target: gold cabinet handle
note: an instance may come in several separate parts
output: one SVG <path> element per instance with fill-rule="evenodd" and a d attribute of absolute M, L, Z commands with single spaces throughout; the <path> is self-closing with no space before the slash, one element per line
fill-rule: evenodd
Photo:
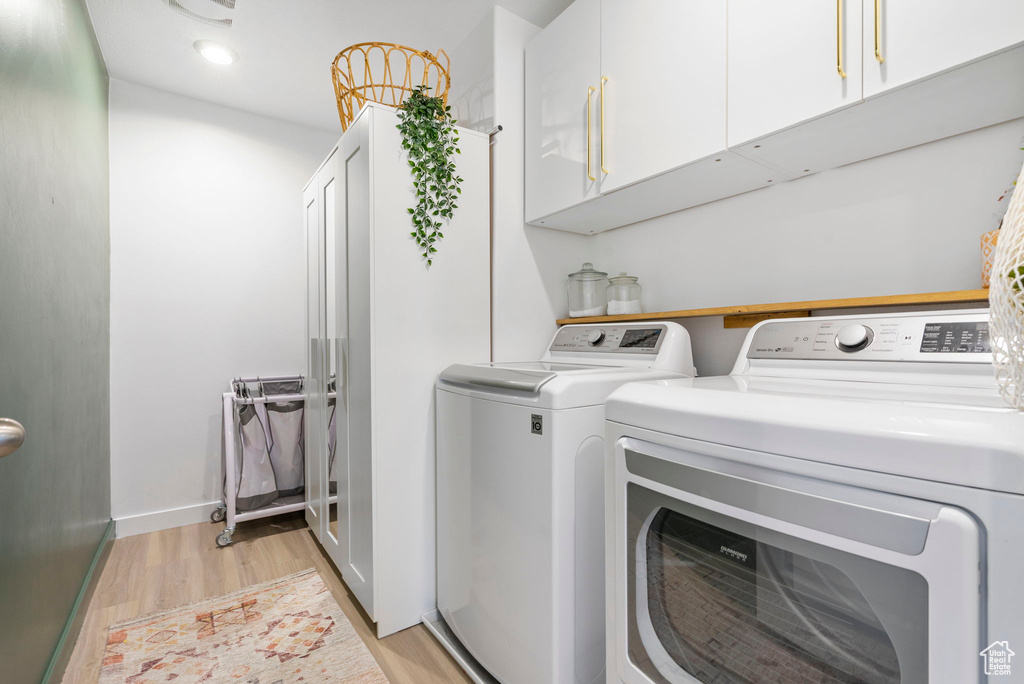
<path fill-rule="evenodd" d="M 605 84 L 610 80 L 606 77 L 602 77 L 601 81 L 600 92 L 600 163 L 601 170 L 605 175 L 611 172 L 606 168 L 605 155 L 605 149 L 606 145 L 605 138 Z"/>
<path fill-rule="evenodd" d="M 592 123 L 592 96 L 596 89 L 592 86 L 588 88 L 587 103 L 587 130 L 586 134 L 587 138 L 587 172 L 588 178 L 592 181 L 598 180 L 592 173 L 592 143 L 591 139 Z"/>
<path fill-rule="evenodd" d="M 880 64 L 884 63 L 885 59 L 881 52 L 881 0 L 874 0 L 875 18 L 875 31 L 874 38 L 875 48 L 874 52 L 876 60 Z"/>
<path fill-rule="evenodd" d="M 844 79 L 848 77 L 843 68 L 843 0 L 836 0 L 837 9 L 836 14 L 837 19 L 836 24 L 837 37 L 836 38 L 836 44 L 837 50 L 836 55 L 836 65 L 839 76 Z"/>

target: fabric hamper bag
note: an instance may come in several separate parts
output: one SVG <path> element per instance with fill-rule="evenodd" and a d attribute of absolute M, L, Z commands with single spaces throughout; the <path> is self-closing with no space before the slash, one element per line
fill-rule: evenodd
<path fill-rule="evenodd" d="M 266 409 L 260 405 L 244 404 L 236 407 L 233 420 L 240 450 L 235 466 L 235 480 L 237 488 L 235 495 L 236 511 L 248 511 L 268 505 L 278 498 L 277 480 L 271 460 L 266 431 L 267 417 Z"/>
<path fill-rule="evenodd" d="M 276 480 L 276 489 L 280 497 L 299 495 L 304 492 L 304 457 L 303 430 L 304 402 L 300 400 L 266 403 L 269 450 L 270 461 Z M 300 394 L 302 390 L 301 381 L 264 382 L 263 388 L 266 395 L 279 395 Z"/>

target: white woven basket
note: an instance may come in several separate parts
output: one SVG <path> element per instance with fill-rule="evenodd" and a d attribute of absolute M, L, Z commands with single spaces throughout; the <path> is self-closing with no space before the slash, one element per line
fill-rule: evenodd
<path fill-rule="evenodd" d="M 1024 410 L 1024 181 L 1024 167 L 1010 202 L 1000 230 L 991 273 L 990 298 L 990 333 L 996 377 L 1003 397 L 1012 406 Z"/>

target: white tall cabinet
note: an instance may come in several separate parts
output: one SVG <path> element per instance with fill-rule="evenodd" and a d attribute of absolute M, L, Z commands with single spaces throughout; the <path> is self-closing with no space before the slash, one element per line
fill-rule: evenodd
<path fill-rule="evenodd" d="M 433 387 L 436 374 L 452 363 L 489 361 L 490 338 L 489 209 L 488 141 L 486 135 L 461 129 L 456 168 L 464 182 L 455 214 L 428 269 L 412 239 L 409 212 L 416 199 L 393 108 L 367 104 L 304 190 L 307 267 L 307 322 L 308 360 L 306 394 L 307 521 L 382 637 L 420 622 L 421 615 L 436 606 L 434 421 Z"/>

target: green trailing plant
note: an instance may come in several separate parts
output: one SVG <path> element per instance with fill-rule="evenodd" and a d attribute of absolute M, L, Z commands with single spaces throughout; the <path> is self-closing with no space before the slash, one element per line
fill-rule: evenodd
<path fill-rule="evenodd" d="M 441 98 L 427 95 L 428 86 L 418 86 L 400 107 L 398 114 L 400 122 L 397 127 L 403 135 L 403 147 L 407 152 L 417 200 L 416 206 L 408 208 L 414 229 L 409 235 L 415 239 L 429 267 L 437 250 L 436 243 L 444 237 L 442 229 L 458 207 L 457 199 L 461 192 L 462 177 L 457 176 L 453 156 L 461 153 L 457 146 L 459 140 L 450 109 Z"/>

